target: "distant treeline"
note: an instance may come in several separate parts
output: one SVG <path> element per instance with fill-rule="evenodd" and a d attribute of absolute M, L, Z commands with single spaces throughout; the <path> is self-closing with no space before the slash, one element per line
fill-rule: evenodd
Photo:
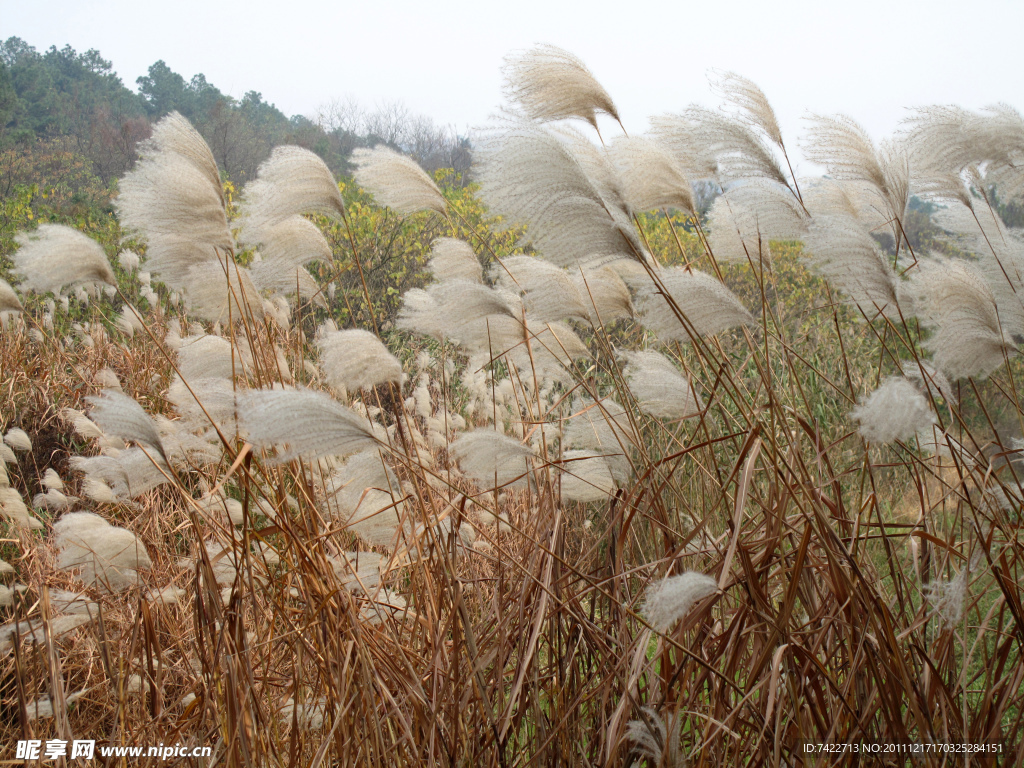
<path fill-rule="evenodd" d="M 69 46 L 41 53 L 16 36 L 0 44 L 0 197 L 19 184 L 57 181 L 75 188 L 98 180 L 105 188 L 134 164 L 136 142 L 149 136 L 152 124 L 171 111 L 178 111 L 193 123 L 208 142 L 223 172 L 236 184 L 249 180 L 276 144 L 297 144 L 318 153 L 338 176 L 349 172 L 348 158 L 354 148 L 384 143 L 411 155 L 427 169 L 452 168 L 465 173 L 469 166 L 469 141 L 452 130 L 436 126 L 429 118 L 415 116 L 396 103 L 368 111 L 353 102 L 334 101 L 311 117 L 296 115 L 288 117 L 254 90 L 237 99 L 223 93 L 200 73 L 187 80 L 160 60 L 149 67 L 148 75 L 136 79 L 137 91 L 130 90 L 96 49 L 80 54 Z"/>

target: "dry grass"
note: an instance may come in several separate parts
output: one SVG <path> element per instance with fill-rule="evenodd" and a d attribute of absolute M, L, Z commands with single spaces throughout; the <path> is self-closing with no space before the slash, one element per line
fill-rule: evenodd
<path fill-rule="evenodd" d="M 611 217 L 620 247 L 651 249 L 606 264 L 658 309 L 659 342 L 631 316 L 607 324 L 587 310 L 573 321 L 583 349 L 569 352 L 565 334 L 537 332 L 516 298 L 474 282 L 483 318 L 460 319 L 473 356 L 432 316 L 430 340 L 387 328 L 379 335 L 404 363 L 407 381 L 345 392 L 343 376 L 324 376 L 314 335 L 326 312 L 307 301 L 201 328 L 229 342 L 226 408 L 185 409 L 170 402 L 189 318 L 162 306 L 144 314 L 144 331 L 113 330 L 123 296 L 53 310 L 34 297 L 0 334 L 1 426 L 24 428 L 34 445 L 7 467 L 10 485 L 26 501 L 40 493 L 47 468 L 58 471 L 73 509 L 89 509 L 140 537 L 152 561 L 139 586 L 116 591 L 82 586 L 75 573 L 60 570 L 49 527 L 62 510 L 37 509 L 41 531 L 5 523 L 0 553 L 24 588 L 2 612 L 22 630 L 0 653 L 0 740 L 93 738 L 125 746 L 182 743 L 213 746 L 216 765 L 812 765 L 801 743 L 1002 743 L 1005 764 L 1023 763 L 1024 618 L 1019 488 L 1020 365 L 1008 357 L 990 378 L 957 381 L 957 403 L 920 384 L 948 440 L 945 455 L 930 455 L 922 438 L 868 446 L 847 415 L 884 378 L 925 354 L 924 335 L 900 297 L 872 310 L 839 269 L 835 287 L 806 273 L 795 250 L 760 241 L 744 266 L 719 265 L 698 221 L 691 221 L 699 253 L 686 249 L 667 217 L 629 216 L 624 208 Z M 305 387 L 328 392 L 361 420 L 387 468 L 346 491 L 345 478 L 371 476 L 331 450 L 293 460 L 287 438 L 257 450 L 243 430 L 260 418 L 233 390 Z M 162 430 L 157 481 L 139 494 L 108 479 L 114 499 L 89 499 L 69 457 L 112 453 L 117 437 L 77 438 L 61 409 L 83 409 L 108 368 Z M 679 372 L 684 417 L 673 421 L 630 390 L 623 350 L 657 349 Z M 508 487 L 487 481 L 484 456 L 462 468 L 447 447 L 467 431 L 491 426 L 522 446 L 515 463 L 493 467 Z M 647 612 L 651 585 L 684 572 L 707 574 L 718 588 L 676 611 Z M 599 178 L 587 187 L 587 215 L 612 202 L 610 179 L 581 160 L 574 172 Z M 562 496 L 567 476 L 615 484 L 586 505 Z M 68 591 L 84 592 L 89 619 L 68 631 Z M 456 234 L 459 214 L 437 203 L 427 225 Z M 592 220 L 578 232 L 609 242 L 609 222 Z M 932 755 L 920 765 L 977 764 Z M 203 377 L 188 377 L 196 393 L 216 391 Z M 33 717 L 38 699 L 52 703 L 52 717 Z M 506 177 L 501 194 L 511 199 L 523 189 Z M 778 170 L 802 211 L 799 185 Z M 543 240 L 557 245 L 564 233 L 545 229 Z M 581 462 L 605 462 L 591 476 Z"/>

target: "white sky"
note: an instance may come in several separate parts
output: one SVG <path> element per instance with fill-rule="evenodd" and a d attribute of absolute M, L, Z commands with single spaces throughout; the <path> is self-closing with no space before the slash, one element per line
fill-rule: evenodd
<path fill-rule="evenodd" d="M 613 97 L 631 133 L 646 129 L 648 115 L 680 110 L 690 103 L 717 104 L 705 77 L 710 68 L 731 69 L 756 81 L 772 101 L 791 146 L 802 131 L 802 115 L 843 111 L 863 123 L 876 139 L 894 131 L 907 106 L 951 102 L 974 109 L 1000 100 L 1024 108 L 1020 50 L 1024 3 L 1019 0 L 934 0 L 928 3 L 903 0 L 858 0 L 841 4 L 787 0 L 668 0 L 643 4 L 518 0 L 502 5 L 484 0 L 391 0 L 266 2 L 115 0 L 0 0 L 0 38 L 17 35 L 39 50 L 69 44 L 80 52 L 96 47 L 129 86 L 158 58 L 187 78 L 200 71 L 221 90 L 236 97 L 254 89 L 287 114 L 310 114 L 331 98 L 351 95 L 366 106 L 394 99 L 461 131 L 482 124 L 500 102 L 500 64 L 504 53 L 539 42 L 555 43 L 581 57 Z"/>

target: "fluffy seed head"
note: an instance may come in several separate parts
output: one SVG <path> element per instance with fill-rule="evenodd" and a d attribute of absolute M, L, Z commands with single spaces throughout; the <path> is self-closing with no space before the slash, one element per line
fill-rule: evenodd
<path fill-rule="evenodd" d="M 209 147 L 187 120 L 175 112 L 162 119 L 154 128 L 152 137 L 139 146 L 140 161 L 120 182 L 116 206 L 122 225 L 141 234 L 147 241 L 147 268 L 175 290 L 185 289 L 190 268 L 233 251 L 234 243 L 227 221 L 225 203 L 217 166 Z"/>
<path fill-rule="evenodd" d="M 279 146 L 273 150 L 270 157 L 259 166 L 256 178 L 243 188 L 240 221 L 243 232 L 243 242 L 262 241 L 261 233 L 280 224 L 287 219 L 303 214 L 321 214 L 338 218 L 344 211 L 344 203 L 332 173 L 322 159 L 311 151 L 295 146 Z"/>
<path fill-rule="evenodd" d="M 19 428 L 11 428 L 4 436 L 3 441 L 13 449 L 20 452 L 28 452 L 32 450 L 32 444 L 31 440 L 26 432 Z"/>
<path fill-rule="evenodd" d="M 23 312 L 23 307 L 19 298 L 13 288 L 5 281 L 0 278 L 0 313 L 7 312 Z"/>
<path fill-rule="evenodd" d="M 688 418 L 698 415 L 703 406 L 691 384 L 668 358 L 653 350 L 636 352 L 627 352 L 622 355 L 627 363 L 624 373 L 632 393 L 641 409 L 657 418 L 678 419 Z"/>
<path fill-rule="evenodd" d="M 351 329 L 352 330 L 322 332 L 317 343 L 320 349 L 321 367 L 327 382 L 337 390 L 350 392 L 370 388 L 386 382 L 401 384 L 403 375 L 401 362 L 391 354 L 377 336 L 365 330 Z"/>
<path fill-rule="evenodd" d="M 850 416 L 860 423 L 859 433 L 870 443 L 882 444 L 898 440 L 908 440 L 935 423 L 936 419 L 925 397 L 906 378 L 892 377 L 886 380 L 851 412 Z"/>
<path fill-rule="evenodd" d="M 136 400 L 117 390 L 107 389 L 101 395 L 85 398 L 92 407 L 90 415 L 93 421 L 107 434 L 137 442 L 156 451 L 166 461 L 166 454 L 157 429 L 151 418 Z"/>
<path fill-rule="evenodd" d="M 695 603 L 717 592 L 717 582 L 711 577 L 698 572 L 687 572 L 679 575 L 668 577 L 650 586 L 646 592 L 643 613 L 648 623 L 658 632 L 667 632 L 676 621 L 684 617 L 691 609 Z"/>
<path fill-rule="evenodd" d="M 749 124 L 760 129 L 777 145 L 782 145 L 782 135 L 775 113 L 763 91 L 752 81 L 734 72 L 717 73 L 712 82 L 714 89 L 724 97 L 729 104 L 737 108 L 742 119 Z"/>
<path fill-rule="evenodd" d="M 933 353 L 934 365 L 951 378 L 956 379 L 972 376 L 986 376 L 1003 363 L 1004 356 L 1016 354 L 1016 346 L 1003 326 L 992 291 L 977 269 L 966 261 L 957 260 L 935 260 L 923 263 L 914 279 L 918 316 L 935 331 L 925 344 Z"/>
<path fill-rule="evenodd" d="M 695 216 L 695 204 L 690 183 L 683 170 L 669 152 L 661 145 L 652 139 L 644 137 L 622 137 L 614 140 L 609 149 L 610 156 L 621 177 L 623 196 L 630 209 L 637 212 L 659 209 L 674 209 L 688 216 Z"/>
<path fill-rule="evenodd" d="M 306 390 L 254 390 L 239 397 L 238 415 L 241 428 L 247 432 L 249 441 L 258 447 L 266 449 L 277 447 L 277 460 L 283 462 L 302 456 L 311 459 L 329 455 L 347 455 L 378 446 L 373 427 L 368 420 L 322 393 Z"/>
<path fill-rule="evenodd" d="M 89 584 L 115 591 L 119 591 L 139 583 L 138 568 L 152 568 L 152 563 L 143 543 L 129 530 L 113 526 L 100 516 L 89 512 L 75 512 L 64 515 L 54 526 L 54 541 L 59 550 L 58 567 L 64 570 L 80 570 L 82 580 Z"/>
<path fill-rule="evenodd" d="M 691 332 L 699 336 L 714 335 L 731 327 L 753 323 L 754 319 L 734 294 L 714 277 L 700 272 L 688 272 L 680 267 L 663 270 L 660 277 L 665 290 L 689 325 L 690 330 L 681 322 L 675 311 L 663 294 L 652 286 L 647 287 L 638 300 L 638 312 L 642 325 L 654 332 L 662 341 L 692 341 Z"/>
<path fill-rule="evenodd" d="M 805 241 L 806 251 L 812 268 L 839 290 L 870 319 L 880 314 L 898 318 L 899 312 L 900 282 L 888 260 L 882 253 L 865 226 L 851 217 L 822 215 L 814 217 Z"/>
<path fill-rule="evenodd" d="M 565 452 L 558 466 L 560 470 L 562 497 L 586 503 L 602 500 L 615 493 L 616 485 L 607 457 L 600 453 L 582 450 L 571 450 Z"/>
<path fill-rule="evenodd" d="M 432 245 L 431 256 L 428 267 L 437 282 L 454 279 L 482 283 L 482 265 L 469 244 L 456 238 L 443 237 L 435 239 Z"/>
<path fill-rule="evenodd" d="M 607 184 L 589 174 L 586 166 L 559 132 L 540 125 L 514 121 L 482 137 L 475 155 L 482 196 L 491 211 L 502 216 L 502 226 L 526 225 L 526 236 L 545 258 L 561 266 L 573 266 L 595 262 L 595 266 L 622 256 L 635 256 L 643 252 L 643 247 L 620 200 L 612 199 Z"/>
<path fill-rule="evenodd" d="M 13 254 L 14 272 L 24 278 L 21 289 L 41 293 L 52 292 L 56 294 L 65 288 L 101 283 L 115 286 L 115 276 L 103 248 L 99 243 L 78 231 L 62 225 L 44 224 L 34 231 L 22 233 L 14 237 L 20 248 Z"/>
<path fill-rule="evenodd" d="M 449 446 L 449 452 L 465 473 L 483 490 L 524 485 L 528 482 L 530 466 L 529 460 L 533 455 L 533 449 L 513 438 L 485 428 L 465 433 Z"/>
<path fill-rule="evenodd" d="M 619 121 L 619 115 L 611 98 L 586 67 L 582 61 L 567 51 L 551 45 L 539 45 L 528 50 L 511 54 L 505 58 L 504 74 L 506 78 L 505 91 L 507 98 L 522 109 L 530 118 L 540 121 L 549 121 L 570 118 L 582 119 L 597 127 L 596 114 L 602 111 Z"/>
<path fill-rule="evenodd" d="M 391 208 L 400 214 L 406 215 L 422 211 L 433 211 L 445 216 L 447 208 L 443 195 L 435 183 L 414 160 L 386 147 L 380 146 L 373 149 L 360 148 L 353 151 L 353 160 L 356 164 L 355 179 L 360 186 L 372 193 L 379 203 Z"/>

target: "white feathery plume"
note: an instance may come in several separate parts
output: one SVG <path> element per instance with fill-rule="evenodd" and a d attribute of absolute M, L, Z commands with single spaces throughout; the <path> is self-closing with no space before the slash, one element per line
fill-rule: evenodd
<path fill-rule="evenodd" d="M 918 315 L 934 332 L 925 345 L 932 352 L 934 365 L 952 379 L 987 375 L 1002 364 L 1004 356 L 1016 354 L 1016 347 L 1001 323 L 994 296 L 988 284 L 973 265 L 959 259 L 955 260 L 931 260 L 922 263 L 914 278 Z"/>
<path fill-rule="evenodd" d="M 530 459 L 534 454 L 533 449 L 516 439 L 486 428 L 482 428 L 463 434 L 449 446 L 449 453 L 458 463 L 463 472 L 483 490 L 526 485 L 529 481 Z"/>
<path fill-rule="evenodd" d="M 565 145 L 566 149 L 582 169 L 608 208 L 627 212 L 627 205 L 624 198 L 624 183 L 606 147 L 595 143 L 590 135 L 567 123 L 558 123 L 545 126 L 548 131 Z M 511 116 L 506 116 L 506 120 L 515 119 Z"/>
<path fill-rule="evenodd" d="M 327 306 L 320 287 L 310 273 L 304 268 L 284 259 L 274 258 L 253 259 L 248 270 L 248 276 L 256 290 L 273 296 L 288 297 L 297 295 L 302 300 L 310 300 L 316 305 L 324 308 Z"/>
<path fill-rule="evenodd" d="M 911 149 L 915 177 L 960 176 L 962 172 L 975 170 L 984 164 L 988 184 L 996 183 L 1001 196 L 1007 199 L 1018 195 L 1024 185 L 1024 174 L 1021 170 L 1020 158 L 1024 150 L 1024 118 L 1013 108 L 1005 104 L 996 104 L 977 114 L 956 106 L 931 106 L 918 108 L 915 115 L 908 119 L 907 142 Z"/>
<path fill-rule="evenodd" d="M 661 633 L 667 632 L 675 622 L 684 617 L 691 609 L 695 603 L 716 593 L 718 588 L 716 580 L 710 576 L 697 572 L 690 571 L 679 575 L 667 577 L 649 586 L 645 594 L 643 613 L 646 621 L 657 631 Z"/>
<path fill-rule="evenodd" d="M 189 428 L 197 431 L 209 428 L 215 424 L 224 435 L 232 435 L 237 430 L 234 422 L 238 405 L 238 396 L 230 379 L 217 378 L 189 379 L 187 388 L 179 377 L 175 376 L 167 390 L 167 398 L 174 407 L 174 411 Z"/>
<path fill-rule="evenodd" d="M 588 309 L 569 271 L 534 256 L 519 255 L 506 258 L 492 268 L 493 275 L 501 285 L 509 290 L 522 292 L 524 306 L 530 318 L 542 322 L 553 322 L 569 318 L 589 320 Z"/>
<path fill-rule="evenodd" d="M 167 474 L 154 461 L 154 455 L 134 446 L 120 451 L 116 456 L 72 457 L 69 463 L 72 469 L 85 474 L 82 490 L 87 497 L 102 503 L 121 503 L 143 495 L 168 482 Z"/>
<path fill-rule="evenodd" d="M 155 420 L 171 466 L 180 471 L 189 471 L 200 465 L 212 465 L 218 463 L 223 457 L 223 447 L 213 430 L 207 430 L 201 435 L 194 434 L 190 423 L 185 420 L 171 420 L 163 416 L 157 416 Z"/>
<path fill-rule="evenodd" d="M 138 254 L 133 251 L 128 250 L 124 250 L 118 253 L 118 262 L 122 269 L 129 271 L 137 270 L 140 265 L 140 258 Z"/>
<path fill-rule="evenodd" d="M 735 106 L 746 123 L 759 129 L 773 142 L 781 147 L 783 143 L 781 131 L 775 113 L 763 91 L 752 81 L 736 73 L 728 72 L 716 72 L 712 82 L 713 88 L 725 98 L 729 104 Z"/>
<path fill-rule="evenodd" d="M 36 231 L 19 233 L 15 238 L 20 248 L 13 254 L 14 273 L 24 278 L 20 288 L 24 291 L 60 293 L 64 288 L 100 284 L 116 285 L 116 279 L 103 248 L 99 243 L 78 231 L 66 226 L 54 224 L 42 224 Z"/>
<path fill-rule="evenodd" d="M 566 325 L 559 323 L 541 323 L 528 320 L 526 328 L 529 346 L 527 346 L 527 338 L 521 334 L 515 345 L 505 350 L 510 361 L 531 380 L 535 376 L 537 381 L 551 380 L 565 383 L 571 380 L 572 360 L 591 357 L 589 351 L 581 339 Z"/>
<path fill-rule="evenodd" d="M 341 586 L 356 594 L 364 594 L 376 590 L 381 584 L 380 568 L 385 564 L 383 555 L 373 552 L 343 552 L 337 557 L 328 556 L 327 558 Z"/>
<path fill-rule="evenodd" d="M 839 290 L 870 319 L 880 314 L 891 317 L 899 318 L 899 301 L 901 297 L 901 283 L 891 265 L 869 233 L 867 227 L 853 218 L 843 215 L 816 215 L 812 221 L 805 242 L 805 251 L 812 268 Z"/>
<path fill-rule="evenodd" d="M 68 497 L 59 491 L 55 490 L 50 490 L 45 493 L 41 493 L 37 494 L 33 497 L 32 506 L 38 509 L 59 510 L 68 508 L 74 499 Z"/>
<path fill-rule="evenodd" d="M 64 491 L 64 484 L 59 474 L 52 468 L 47 468 L 41 481 L 42 485 L 48 490 Z"/>
<path fill-rule="evenodd" d="M 561 266 L 574 266 L 579 263 L 604 262 L 624 256 L 635 256 L 643 252 L 643 247 L 626 212 L 620 206 L 620 201 L 609 199 L 607 185 L 594 180 L 559 132 L 535 124 L 513 122 L 481 139 L 476 155 L 482 197 L 492 212 L 503 217 L 501 225 L 508 228 L 526 224 L 526 236 L 544 257 Z"/>
<path fill-rule="evenodd" d="M 444 216 L 447 212 L 447 206 L 441 191 L 425 171 L 412 159 L 384 146 L 379 146 L 373 149 L 357 148 L 351 156 L 356 166 L 354 176 L 359 185 L 373 194 L 377 201 L 403 215 L 424 211 L 434 211 Z"/>
<path fill-rule="evenodd" d="M 717 159 L 703 137 L 700 124 L 686 115 L 672 114 L 651 117 L 651 135 L 670 152 L 684 172 L 691 181 L 719 179 L 719 170 Z"/>
<path fill-rule="evenodd" d="M 922 593 L 926 600 L 931 604 L 933 612 L 937 615 L 943 628 L 948 629 L 955 628 L 962 618 L 967 588 L 969 565 L 966 565 L 954 579 L 930 582 L 922 586 Z"/>
<path fill-rule="evenodd" d="M 552 45 L 539 45 L 530 49 L 506 55 L 503 71 L 506 79 L 504 87 L 506 97 L 525 112 L 532 120 L 551 121 L 578 117 L 597 128 L 596 114 L 604 112 L 619 122 L 619 116 L 612 99 L 580 59 L 567 51 Z"/>
<path fill-rule="evenodd" d="M 111 389 L 105 389 L 100 396 L 87 396 L 86 401 L 91 407 L 90 417 L 107 434 L 136 442 L 153 449 L 166 461 L 166 454 L 158 431 L 152 419 L 137 401 L 124 393 Z"/>
<path fill-rule="evenodd" d="M 704 151 L 714 156 L 717 169 L 717 177 L 721 183 L 754 179 L 767 179 L 792 190 L 790 182 L 775 154 L 762 138 L 741 121 L 719 112 L 696 106 L 686 109 L 685 117 L 692 125 L 698 142 L 705 147 Z"/>
<path fill-rule="evenodd" d="M 59 550 L 57 565 L 61 570 L 80 570 L 82 580 L 91 585 L 117 591 L 136 585 L 139 581 L 138 568 L 152 568 L 152 562 L 142 542 L 129 530 L 111 525 L 100 516 L 89 512 L 76 512 L 63 515 L 54 525 L 54 542 Z"/>
<path fill-rule="evenodd" d="M 93 382 L 98 386 L 107 389 L 113 389 L 119 391 L 123 391 L 120 380 L 115 372 L 107 366 L 98 370 L 93 377 Z"/>
<path fill-rule="evenodd" d="M 239 424 L 248 434 L 248 440 L 257 447 L 267 449 L 274 447 L 278 448 L 277 461 L 282 462 L 302 456 L 309 459 L 330 455 L 347 455 L 377 447 L 378 441 L 373 424 L 365 418 L 338 403 L 325 394 L 307 390 L 254 390 L 239 396 Z"/>
<path fill-rule="evenodd" d="M 695 203 L 691 186 L 685 172 L 668 150 L 651 138 L 623 136 L 612 142 L 608 150 L 613 163 L 620 175 L 624 200 L 632 211 L 639 212 L 661 209 L 674 209 L 688 216 L 695 216 Z"/>
<path fill-rule="evenodd" d="M 5 281 L 0 278 L 0 313 L 9 312 L 23 312 L 23 306 L 18 296 L 12 287 Z"/>
<path fill-rule="evenodd" d="M 598 453 L 605 457 L 613 477 L 619 485 L 626 483 L 633 469 L 627 453 L 637 441 L 627 413 L 623 407 L 610 398 L 604 398 L 598 403 L 591 401 L 577 402 L 573 407 L 574 415 L 567 420 L 563 440 L 564 446 L 569 449 L 582 449 Z"/>
<path fill-rule="evenodd" d="M 755 320 L 734 294 L 724 285 L 712 276 L 699 272 L 689 272 L 680 266 L 661 271 L 660 278 L 664 289 L 673 300 L 678 310 L 689 324 L 693 332 L 700 336 L 714 335 L 734 326 L 752 324 Z M 660 290 L 652 285 L 647 287 L 638 298 L 638 313 L 641 323 L 664 341 L 692 341 L 691 331 L 686 328 Z"/>
<path fill-rule="evenodd" d="M 214 259 L 190 266 L 183 282 L 191 314 L 213 323 L 227 322 L 229 316 L 233 322 L 240 322 L 244 314 L 258 319 L 263 317 L 263 303 L 262 298 L 247 269 L 230 261 L 226 263 L 218 259 Z"/>
<path fill-rule="evenodd" d="M 332 254 L 330 246 L 317 226 L 301 216 L 292 216 L 258 230 L 259 239 L 248 239 L 244 230 L 238 241 L 247 246 L 259 246 L 259 251 L 263 259 L 268 261 L 277 260 L 296 266 L 301 266 L 314 261 L 330 261 Z"/>
<path fill-rule="evenodd" d="M 756 180 L 731 188 L 716 198 L 709 213 L 707 225 L 709 244 L 717 260 L 721 262 L 736 262 L 743 263 L 760 258 L 767 252 L 770 240 L 801 240 L 807 233 L 808 218 L 796 197 L 788 190 L 774 184 L 760 180 Z"/>
<path fill-rule="evenodd" d="M 885 144 L 878 150 L 861 124 L 844 115 L 827 116 L 813 115 L 809 119 L 811 127 L 807 135 L 805 154 L 809 160 L 825 167 L 832 178 L 859 186 L 869 197 L 871 207 L 875 209 L 879 221 L 889 223 L 896 243 L 901 242 L 902 234 L 898 222 L 903 220 L 909 198 L 909 162 L 904 152 L 892 144 Z"/>
<path fill-rule="evenodd" d="M 851 417 L 860 423 L 859 432 L 868 443 L 878 444 L 908 440 L 937 421 L 927 400 L 911 382 L 902 377 L 891 377 L 885 380 L 850 413 Z"/>
<path fill-rule="evenodd" d="M 221 490 L 220 492 L 208 494 L 197 500 L 197 504 L 205 516 L 211 519 L 229 523 L 234 526 L 242 525 L 244 521 L 244 509 L 241 503 L 235 499 L 227 497 Z"/>
<path fill-rule="evenodd" d="M 986 278 L 995 299 L 1001 324 L 1008 336 L 1024 335 L 1024 234 L 1018 229 L 1009 229 L 1002 221 L 997 212 L 988 206 L 977 206 L 977 210 L 959 205 L 953 205 L 935 212 L 933 219 L 936 224 L 952 233 L 953 244 L 960 250 L 971 251 L 978 257 L 977 269 Z"/>
<path fill-rule="evenodd" d="M 522 339 L 521 323 L 507 293 L 476 283 L 459 280 L 451 280 L 429 286 L 426 290 L 412 289 L 403 295 L 403 304 L 396 326 L 423 335 L 431 335 L 439 339 L 447 338 L 458 344 L 471 354 L 493 349 L 495 354 L 517 343 Z"/>
<path fill-rule="evenodd" d="M 649 765 L 654 765 L 660 768 L 688 768 L 689 761 L 680 744 L 681 718 L 668 712 L 663 717 L 651 708 L 641 708 L 642 720 L 628 720 L 625 739 L 632 743 L 632 750 L 637 758 L 646 758 Z M 639 765 L 639 761 L 635 759 L 629 764 L 629 768 Z"/>
<path fill-rule="evenodd" d="M 3 442 L 10 446 L 13 450 L 21 452 L 29 452 L 33 449 L 31 440 L 26 432 L 19 428 L 12 428 L 4 435 Z"/>
<path fill-rule="evenodd" d="M 611 266 L 603 266 L 595 269 L 584 267 L 571 275 L 587 311 L 587 320 L 595 327 L 612 322 L 616 320 L 633 316 L 634 310 L 631 294 L 625 282 Z"/>
<path fill-rule="evenodd" d="M 377 336 L 370 332 L 359 329 L 322 332 L 317 342 L 321 358 L 321 369 L 327 382 L 337 390 L 352 391 L 371 388 L 386 382 L 401 384 L 403 375 L 401 362 L 391 354 Z"/>
<path fill-rule="evenodd" d="M 0 461 L 3 465 L 12 464 L 17 464 L 18 462 L 14 452 L 9 445 L 4 442 L 0 442 Z"/>
<path fill-rule="evenodd" d="M 244 346 L 232 345 L 230 341 L 220 336 L 204 334 L 182 338 L 178 354 L 178 369 L 182 377 L 188 381 L 201 378 L 216 378 L 231 379 L 234 374 L 242 374 L 251 367 L 251 355 Z"/>
<path fill-rule="evenodd" d="M 147 240 L 147 268 L 174 290 L 187 288 L 190 267 L 233 253 L 234 242 L 228 225 L 224 198 L 217 166 L 209 147 L 187 120 L 175 112 L 162 119 L 154 128 L 152 137 L 140 145 L 140 161 L 120 182 L 120 193 L 115 203 L 122 225 L 141 234 Z"/>
<path fill-rule="evenodd" d="M 15 571 L 14 567 L 4 560 L 0 559 L 0 576 L 3 576 L 13 574 Z"/>
<path fill-rule="evenodd" d="M 429 270 L 433 275 L 436 281 L 459 280 L 482 283 L 483 268 L 478 258 L 470 245 L 464 241 L 455 238 L 441 237 L 433 241 L 430 260 L 427 265 Z"/>
<path fill-rule="evenodd" d="M 344 203 L 337 184 L 329 168 L 319 156 L 308 150 L 295 146 L 279 146 L 273 150 L 270 157 L 259 166 L 256 178 L 243 188 L 240 219 L 243 234 L 240 242 L 247 245 L 265 242 L 266 231 L 300 214 L 321 214 L 338 218 L 344 213 Z"/>
<path fill-rule="evenodd" d="M 904 360 L 901 364 L 902 373 L 907 378 L 915 382 L 919 382 L 923 391 L 931 390 L 941 396 L 947 403 L 952 405 L 957 403 L 958 399 L 954 390 L 948 379 L 943 373 L 930 363 L 924 360 Z"/>
<path fill-rule="evenodd" d="M 607 457 L 602 454 L 584 450 L 571 450 L 565 452 L 557 465 L 560 471 L 561 481 L 561 494 L 563 498 L 584 502 L 599 501 L 615 494 L 616 484 Z"/>
<path fill-rule="evenodd" d="M 402 494 L 400 484 L 394 474 L 383 461 L 379 451 L 369 450 L 351 456 L 331 477 L 326 488 L 328 507 L 332 514 L 371 546 L 388 546 L 394 543 L 396 534 L 401 526 L 402 506 L 399 502 Z"/>
<path fill-rule="evenodd" d="M 623 373 L 627 380 L 631 392 L 642 410 L 658 418 L 680 419 L 698 416 L 703 406 L 699 397 L 688 380 L 667 357 L 653 350 L 635 352 L 625 352 L 621 354 L 627 363 Z"/>
<path fill-rule="evenodd" d="M 18 491 L 9 487 L 0 487 L 0 515 L 9 519 L 19 526 L 31 529 L 41 529 L 43 526 L 41 522 L 30 514 L 28 509 Z"/>

